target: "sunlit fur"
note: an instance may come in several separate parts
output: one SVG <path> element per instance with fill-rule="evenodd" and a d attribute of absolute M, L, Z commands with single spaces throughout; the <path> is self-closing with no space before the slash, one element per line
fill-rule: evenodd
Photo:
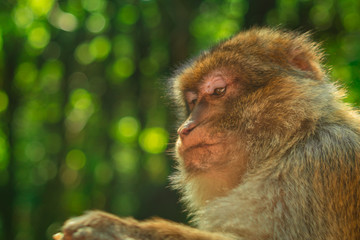
<path fill-rule="evenodd" d="M 311 41 L 308 35 L 265 28 L 254 29 L 242 32 L 218 44 L 181 68 L 172 80 L 171 92 L 183 116 L 192 114 L 184 100 L 185 92 L 190 90 L 194 91 L 216 71 L 220 71 L 237 88 L 218 100 L 223 108 L 215 107 L 205 112 L 212 118 L 207 123 L 206 138 L 220 136 L 226 140 L 226 155 L 216 150 L 211 158 L 218 157 L 216 164 L 201 168 L 202 158 L 196 166 L 186 166 L 187 159 L 179 150 L 183 140 L 192 136 L 192 132 L 177 141 L 176 161 L 178 171 L 172 176 L 173 186 L 181 192 L 197 229 L 159 219 L 141 222 L 130 219 L 122 219 L 100 212 L 92 212 L 79 219 L 71 220 L 63 226 L 64 240 L 75 239 L 117 239 L 130 236 L 134 239 L 166 240 L 175 239 L 222 240 L 229 239 L 360 239 L 360 115 L 341 100 L 344 95 L 328 77 L 327 72 L 322 64 L 322 54 L 319 46 Z M 235 163 L 224 169 L 218 163 Z M 201 159 L 201 150 L 198 155 Z"/>
<path fill-rule="evenodd" d="M 295 33 L 265 29 L 254 29 L 238 35 L 218 45 L 198 58 L 176 78 L 175 91 L 179 102 L 182 98 L 182 91 L 201 80 L 206 73 L 219 69 L 227 69 L 240 83 L 242 95 L 234 100 L 219 124 L 223 127 L 223 131 L 236 131 L 245 140 L 249 156 L 249 166 L 240 183 L 224 197 L 209 196 L 210 188 L 227 173 L 206 179 L 188 174 L 181 164 L 183 160 L 180 155 L 178 171 L 173 178 L 175 185 L 183 194 L 183 199 L 189 206 L 199 228 L 210 231 L 230 232 L 245 239 L 360 239 L 360 192 L 359 188 L 360 178 L 359 165 L 360 157 L 359 115 L 340 100 L 344 96 L 327 78 L 327 74 L 321 64 L 322 56 L 318 46 L 309 40 L 308 35 L 300 35 Z M 204 194 L 209 201 L 203 202 Z"/>

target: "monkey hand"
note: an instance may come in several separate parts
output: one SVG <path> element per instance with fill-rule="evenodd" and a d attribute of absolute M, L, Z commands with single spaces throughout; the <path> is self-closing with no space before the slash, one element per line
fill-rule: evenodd
<path fill-rule="evenodd" d="M 122 219 L 110 214 L 104 212 L 98 211 L 91 211 L 81 216 L 73 218 L 66 221 L 62 229 L 62 233 L 55 234 L 53 237 L 54 240 L 133 240 L 137 239 L 135 235 L 139 230 L 137 226 L 138 222 L 132 219 Z"/>
<path fill-rule="evenodd" d="M 66 221 L 62 229 L 62 233 L 55 234 L 53 237 L 54 240 L 130 240 L 159 239 L 168 240 L 172 239 L 203 240 L 235 240 L 234 236 L 229 234 L 208 232 L 197 229 L 184 225 L 161 219 L 154 219 L 146 221 L 137 221 L 131 218 L 119 218 L 113 215 L 99 211 L 90 211 L 84 215 Z"/>

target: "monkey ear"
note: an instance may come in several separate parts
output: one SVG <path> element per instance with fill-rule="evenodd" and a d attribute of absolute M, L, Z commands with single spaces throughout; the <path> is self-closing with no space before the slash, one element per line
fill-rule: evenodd
<path fill-rule="evenodd" d="M 314 78 L 318 80 L 322 80 L 324 76 L 324 71 L 321 65 L 321 61 L 322 57 L 317 48 L 315 47 L 310 48 L 312 49 L 305 49 L 301 47 L 294 47 L 294 48 L 290 50 L 289 59 L 290 64 L 297 69 L 311 74 Z"/>

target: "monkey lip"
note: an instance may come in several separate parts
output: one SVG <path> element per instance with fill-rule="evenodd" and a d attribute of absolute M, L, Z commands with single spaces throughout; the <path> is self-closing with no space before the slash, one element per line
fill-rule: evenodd
<path fill-rule="evenodd" d="M 218 144 L 220 143 L 208 143 L 202 142 L 204 143 L 201 143 L 187 147 L 187 149 L 203 148 L 208 147 L 210 147 Z"/>
<path fill-rule="evenodd" d="M 180 152 L 184 152 L 193 150 L 198 149 L 210 148 L 218 145 L 222 143 L 218 142 L 212 143 L 201 142 L 200 143 L 192 144 L 188 144 L 180 143 L 178 146 L 178 148 Z"/>

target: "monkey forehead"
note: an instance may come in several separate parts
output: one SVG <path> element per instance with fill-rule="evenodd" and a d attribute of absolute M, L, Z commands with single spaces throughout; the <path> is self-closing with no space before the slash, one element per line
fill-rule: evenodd
<path fill-rule="evenodd" d="M 180 76 L 178 80 L 178 86 L 179 90 L 183 92 L 188 91 L 199 91 L 197 90 L 208 88 L 215 83 L 220 85 L 221 81 L 229 81 L 241 72 L 239 70 L 240 62 L 238 61 L 240 57 L 234 58 L 233 56 L 225 55 L 219 51 L 214 53 L 206 53 L 199 57 L 190 67 L 186 68 Z"/>
<path fill-rule="evenodd" d="M 199 87 L 200 92 L 208 94 L 212 94 L 216 88 L 223 88 L 227 86 L 227 85 L 230 81 L 230 79 L 222 74 L 221 72 L 217 71 L 215 71 L 204 77 L 204 78 Z"/>
<path fill-rule="evenodd" d="M 267 28 L 255 28 L 247 31 L 241 32 L 229 39 L 219 43 L 196 59 L 193 63 L 183 70 L 180 76 L 176 87 L 181 91 L 192 90 L 196 90 L 204 79 L 204 76 L 216 70 L 226 72 L 224 75 L 239 79 L 245 79 L 249 78 L 248 81 L 252 81 L 251 75 L 265 72 L 269 73 L 270 66 L 277 65 L 286 70 L 294 67 L 303 70 L 317 73 L 319 71 L 313 66 L 316 62 L 321 64 L 322 54 L 318 45 L 311 41 L 308 34 L 302 34 Z M 275 70 L 280 68 L 272 68 Z M 316 78 L 321 79 L 321 77 Z"/>

